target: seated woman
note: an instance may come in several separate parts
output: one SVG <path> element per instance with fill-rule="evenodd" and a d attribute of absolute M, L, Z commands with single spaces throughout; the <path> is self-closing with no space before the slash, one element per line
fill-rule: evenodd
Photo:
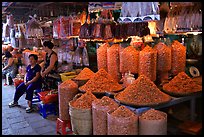
<path fill-rule="evenodd" d="M 46 83 L 48 87 L 45 88 L 56 89 L 57 89 L 57 86 L 56 81 L 58 80 L 59 76 L 57 71 L 58 63 L 58 58 L 57 53 L 56 53 L 52 50 L 54 46 L 54 44 L 50 41 L 44 41 L 43 44 L 43 48 L 46 53 L 46 57 L 44 62 L 41 64 L 43 68 L 42 71 L 41 75 L 44 79 L 44 80 Z"/>
<path fill-rule="evenodd" d="M 40 73 L 41 72 L 41 68 L 39 64 L 37 64 L 38 56 L 34 54 L 30 54 L 29 57 L 30 64 L 27 66 L 26 70 L 26 74 L 24 78 L 24 82 L 19 85 L 16 89 L 13 102 L 12 101 L 9 105 L 9 107 L 13 107 L 18 105 L 18 101 L 21 96 L 26 92 L 26 96 L 25 99 L 28 100 L 28 108 L 27 106 L 26 111 L 27 113 L 32 112 L 33 108 L 32 109 L 32 104 L 33 94 L 34 90 L 39 89 L 41 89 L 42 85 L 42 81 Z"/>
<path fill-rule="evenodd" d="M 13 58 L 11 53 L 8 51 L 6 52 L 5 53 L 5 54 L 3 58 L 3 62 L 2 75 L 5 75 L 3 76 L 7 75 L 13 79 L 13 77 L 14 79 L 16 75 L 18 70 L 17 68 L 17 64 L 15 63 L 14 58 Z M 3 85 L 7 85 L 6 82 L 6 78 L 5 80 L 5 84 Z"/>

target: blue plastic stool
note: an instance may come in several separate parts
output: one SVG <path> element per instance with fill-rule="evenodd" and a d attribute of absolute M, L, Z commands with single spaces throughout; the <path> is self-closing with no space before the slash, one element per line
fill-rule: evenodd
<path fill-rule="evenodd" d="M 38 89 L 34 90 L 35 97 L 33 97 L 32 101 L 32 105 L 34 103 L 40 102 L 41 101 L 39 96 L 40 95 L 36 94 L 42 91 L 41 89 Z"/>
<path fill-rule="evenodd" d="M 47 104 L 40 103 L 39 106 L 39 110 L 40 116 L 41 114 L 43 118 L 46 118 L 47 116 L 52 114 L 57 115 L 56 108 L 56 104 L 55 103 L 51 103 Z"/>

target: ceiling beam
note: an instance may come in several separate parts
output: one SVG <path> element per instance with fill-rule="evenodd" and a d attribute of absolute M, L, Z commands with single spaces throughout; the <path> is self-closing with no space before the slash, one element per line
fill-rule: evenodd
<path fill-rule="evenodd" d="M 18 9 L 22 9 L 25 8 L 30 9 L 34 7 L 29 6 L 31 7 L 27 6 L 10 6 L 9 9 L 14 9 L 14 8 Z"/>
<path fill-rule="evenodd" d="M 14 2 L 10 2 L 7 7 L 6 6 L 3 10 L 4 13 L 6 11 L 8 7 L 10 7 L 13 3 Z"/>

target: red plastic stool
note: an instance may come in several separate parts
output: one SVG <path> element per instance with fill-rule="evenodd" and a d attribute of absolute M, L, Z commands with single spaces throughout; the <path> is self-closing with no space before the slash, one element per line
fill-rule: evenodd
<path fill-rule="evenodd" d="M 56 131 L 58 133 L 62 134 L 63 135 L 72 134 L 73 132 L 72 131 L 71 124 L 70 120 L 62 120 L 59 118 L 57 118 Z M 71 129 L 68 131 L 66 131 L 66 127 L 67 128 Z"/>

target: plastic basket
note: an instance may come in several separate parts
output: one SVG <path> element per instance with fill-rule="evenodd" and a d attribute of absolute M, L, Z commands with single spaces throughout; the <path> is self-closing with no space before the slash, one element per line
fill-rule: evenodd
<path fill-rule="evenodd" d="M 63 82 L 69 79 L 75 78 L 77 76 L 75 72 L 75 75 L 73 71 L 73 73 L 67 72 L 65 73 L 61 73 L 60 75 L 61 79 Z"/>

